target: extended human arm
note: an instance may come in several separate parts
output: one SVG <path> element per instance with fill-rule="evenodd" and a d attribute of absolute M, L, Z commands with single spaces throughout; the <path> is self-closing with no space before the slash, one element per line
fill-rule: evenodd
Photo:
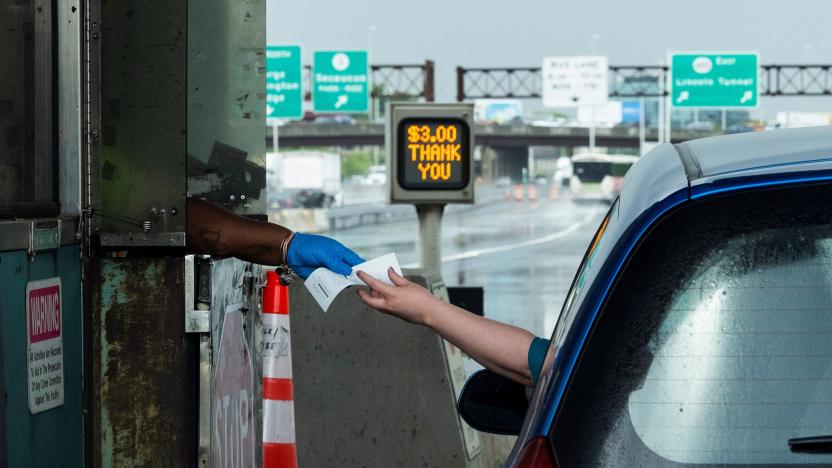
<path fill-rule="evenodd" d="M 187 200 L 187 245 L 193 252 L 225 257 L 236 257 L 243 260 L 265 265 L 278 265 L 284 262 L 281 251 L 281 245 L 292 234 L 291 230 L 279 225 L 243 217 L 210 202 L 189 196 Z"/>
<path fill-rule="evenodd" d="M 267 265 L 277 265 L 286 264 L 305 280 L 315 268 L 325 267 L 339 274 L 347 275 L 351 273 L 351 267 L 364 261 L 359 256 L 335 240 L 327 237 L 313 234 L 294 233 L 285 227 L 275 224 L 243 217 L 212 203 L 191 196 L 187 200 L 187 244 L 192 252 L 226 257 L 231 256 L 252 262 Z"/>
<path fill-rule="evenodd" d="M 394 286 L 387 285 L 362 272 L 358 273 L 359 277 L 371 287 L 370 291 L 358 290 L 359 296 L 370 306 L 410 322 L 426 326 L 457 347 L 487 368 L 524 385 L 532 385 L 528 361 L 528 351 L 534 336 L 529 332 L 520 328 L 478 316 L 438 299 L 422 287 L 398 275 L 391 269 L 388 274 Z"/>

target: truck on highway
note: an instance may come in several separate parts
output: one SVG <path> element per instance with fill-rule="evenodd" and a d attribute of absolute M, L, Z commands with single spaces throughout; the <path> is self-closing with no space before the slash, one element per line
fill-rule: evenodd
<path fill-rule="evenodd" d="M 267 153 L 267 182 L 269 190 L 269 205 L 274 208 L 321 208 L 340 205 L 342 199 L 341 186 L 341 158 L 339 154 L 333 152 L 313 151 Z"/>

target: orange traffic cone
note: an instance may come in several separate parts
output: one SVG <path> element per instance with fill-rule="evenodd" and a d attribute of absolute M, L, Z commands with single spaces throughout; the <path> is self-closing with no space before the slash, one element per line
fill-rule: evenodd
<path fill-rule="evenodd" d="M 264 468 L 284 467 L 297 468 L 297 456 L 295 432 L 289 313 L 289 300 L 288 287 L 280 282 L 278 274 L 274 271 L 266 271 L 266 283 L 263 293 L 262 319 L 263 327 L 263 374 L 262 383 L 263 405 L 263 420 L 262 451 Z"/>
<path fill-rule="evenodd" d="M 521 184 L 516 184 L 514 187 L 514 200 L 516 201 L 520 201 L 524 200 L 525 197 L 523 187 Z"/>
<path fill-rule="evenodd" d="M 553 184 L 550 189 L 550 191 L 549 195 L 551 200 L 556 200 L 558 197 L 558 189 L 556 185 L 554 184 Z"/>

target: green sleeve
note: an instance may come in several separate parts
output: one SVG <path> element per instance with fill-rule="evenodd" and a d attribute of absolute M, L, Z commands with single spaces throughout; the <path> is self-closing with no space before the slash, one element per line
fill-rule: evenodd
<path fill-rule="evenodd" d="M 528 353 L 528 363 L 533 385 L 537 382 L 540 372 L 550 344 L 550 340 L 537 337 L 535 337 L 531 343 Z"/>

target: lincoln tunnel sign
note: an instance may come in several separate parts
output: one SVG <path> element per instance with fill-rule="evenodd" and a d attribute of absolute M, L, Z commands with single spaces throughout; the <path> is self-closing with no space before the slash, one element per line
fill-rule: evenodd
<path fill-rule="evenodd" d="M 671 104 L 676 107 L 757 107 L 759 93 L 758 89 L 759 63 L 757 53 L 678 53 L 671 56 Z"/>

